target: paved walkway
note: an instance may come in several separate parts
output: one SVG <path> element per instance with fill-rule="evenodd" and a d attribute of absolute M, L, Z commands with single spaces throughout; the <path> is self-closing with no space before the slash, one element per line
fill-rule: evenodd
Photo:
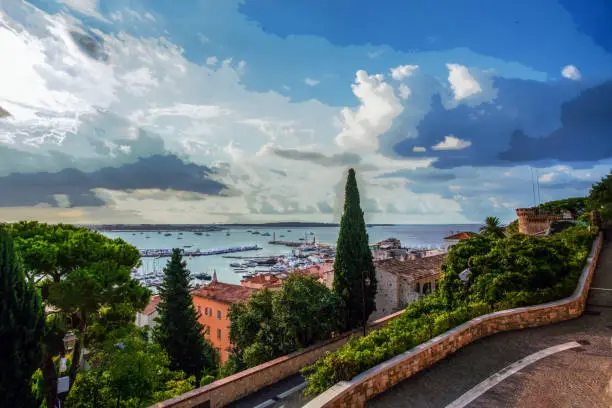
<path fill-rule="evenodd" d="M 575 347 L 550 355 L 525 366 L 498 382 L 493 381 L 483 394 L 462 406 L 473 408 L 505 407 L 522 408 L 560 408 L 569 407 L 612 408 L 612 302 L 608 303 L 607 292 L 594 290 L 590 292 L 587 310 L 582 317 L 570 321 L 542 327 L 498 334 L 470 344 L 453 355 L 403 382 L 368 403 L 371 407 L 381 407 L 441 408 L 453 403 L 469 391 L 505 368 L 542 350 L 565 343 L 578 342 L 581 347 Z M 592 288 L 612 289 L 612 244 L 608 241 L 604 246 L 593 282 Z"/>
<path fill-rule="evenodd" d="M 256 407 L 261 408 L 300 408 L 312 398 L 307 398 L 303 396 L 303 388 L 300 386 L 305 383 L 305 379 L 300 375 L 295 375 L 271 385 L 257 392 L 247 396 L 227 406 L 229 408 L 252 408 Z"/>

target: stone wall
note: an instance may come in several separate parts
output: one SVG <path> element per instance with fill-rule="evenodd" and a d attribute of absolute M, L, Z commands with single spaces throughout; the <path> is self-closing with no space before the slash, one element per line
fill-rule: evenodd
<path fill-rule="evenodd" d="M 329 408 L 364 407 L 367 400 L 385 391 L 416 373 L 430 366 L 475 340 L 501 332 L 545 325 L 579 317 L 583 314 L 591 281 L 595 270 L 603 239 L 601 233 L 595 242 L 574 294 L 568 298 L 540 305 L 506 310 L 478 317 L 440 335 L 361 374 L 348 382 L 340 382 L 307 404 L 303 408 Z"/>
<path fill-rule="evenodd" d="M 533 235 L 547 230 L 553 221 L 562 219 L 563 215 L 554 215 L 541 212 L 538 208 L 524 208 L 515 210 L 519 221 L 519 232 L 524 234 Z"/>
<path fill-rule="evenodd" d="M 374 320 L 390 314 L 397 311 L 399 302 L 398 295 L 398 276 L 380 268 L 376 268 L 377 292 L 375 301 L 377 310 L 370 315 L 370 320 Z"/>
<path fill-rule="evenodd" d="M 155 404 L 149 408 L 185 408 L 189 407 L 198 408 L 214 408 L 226 406 L 230 403 L 290 376 L 296 374 L 303 368 L 314 363 L 328 351 L 335 351 L 347 343 L 351 336 L 362 336 L 362 329 L 355 329 L 327 341 L 276 359 L 233 375 L 196 389 L 169 400 Z M 375 321 L 368 328 L 368 332 L 383 327 L 390 321 L 400 316 L 403 311 L 395 313 Z"/>

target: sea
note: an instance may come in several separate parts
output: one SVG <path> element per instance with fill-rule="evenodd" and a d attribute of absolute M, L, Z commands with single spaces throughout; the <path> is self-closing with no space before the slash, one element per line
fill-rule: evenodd
<path fill-rule="evenodd" d="M 275 234 L 276 240 L 296 241 L 303 237 L 305 242 L 320 242 L 335 245 L 338 237 L 339 227 L 255 227 L 241 226 L 219 231 L 211 231 L 198 235 L 188 231 L 145 231 L 141 232 L 123 231 L 105 231 L 101 233 L 110 238 L 120 238 L 140 249 L 165 249 L 191 247 L 186 249 L 199 249 L 201 250 L 251 245 L 258 245 L 261 250 L 228 254 L 193 257 L 185 257 L 188 269 L 193 273 L 206 272 L 212 274 L 215 270 L 219 281 L 229 283 L 239 284 L 243 273 L 235 273 L 230 263 L 241 261 L 227 256 L 234 256 L 247 258 L 252 257 L 290 255 L 293 248 L 280 245 L 269 244 Z M 460 231 L 478 231 L 480 225 L 475 224 L 459 225 L 437 225 L 410 225 L 372 226 L 368 227 L 369 243 L 373 244 L 391 237 L 399 239 L 403 247 L 416 248 L 444 248 L 444 237 Z M 147 271 L 163 270 L 170 258 L 142 258 L 142 270 Z M 262 234 L 268 232 L 271 236 L 254 235 L 247 230 L 258 231 Z M 171 232 L 172 236 L 165 236 L 166 232 Z"/>

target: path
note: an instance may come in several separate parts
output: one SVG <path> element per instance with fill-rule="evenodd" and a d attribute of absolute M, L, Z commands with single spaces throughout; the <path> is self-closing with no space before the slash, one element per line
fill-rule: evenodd
<path fill-rule="evenodd" d="M 282 408 L 300 408 L 311 399 L 303 397 L 303 386 L 305 379 L 300 375 L 294 375 L 284 380 L 280 381 L 243 398 L 227 406 L 227 408 Z"/>
<path fill-rule="evenodd" d="M 612 298 L 607 298 L 612 290 L 612 243 L 605 242 L 589 295 L 587 310 L 581 318 L 542 327 L 502 333 L 474 342 L 431 367 L 406 380 L 367 403 L 372 407 L 390 407 L 433 408 L 449 406 L 475 408 L 495 407 L 532 408 L 556 408 L 571 407 L 612 408 Z M 516 364 L 545 349 L 576 341 L 580 346 L 557 352 L 526 365 Z M 476 398 L 458 400 L 478 386 Z M 511 374 L 497 381 L 509 367 L 521 367 Z"/>

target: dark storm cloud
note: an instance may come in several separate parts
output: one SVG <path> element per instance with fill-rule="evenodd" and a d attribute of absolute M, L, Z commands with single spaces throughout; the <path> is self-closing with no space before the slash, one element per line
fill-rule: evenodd
<path fill-rule="evenodd" d="M 498 156 L 502 159 L 515 162 L 526 162 L 550 159 L 568 162 L 583 162 L 588 161 L 593 162 L 612 157 L 612 80 L 601 85 L 587 90 L 573 100 L 564 104 L 561 110 L 561 126 L 546 137 L 542 138 L 529 137 L 523 131 L 516 131 L 512 136 L 509 149 Z"/>
<path fill-rule="evenodd" d="M 356 165 L 361 162 L 361 158 L 359 155 L 352 153 L 335 154 L 331 156 L 328 156 L 322 153 L 316 152 L 306 152 L 295 149 L 285 149 L 274 146 L 269 148 L 270 152 L 280 157 L 287 159 L 301 161 L 307 161 L 327 167 Z"/>
<path fill-rule="evenodd" d="M 576 81 L 564 81 L 552 83 L 497 78 L 494 85 L 498 90 L 498 96 L 492 103 L 471 107 L 461 105 L 455 109 L 445 110 L 439 95 L 433 97 L 431 110 L 418 126 L 419 137 L 412 139 L 407 139 L 394 146 L 395 152 L 404 157 L 437 157 L 434 167 L 448 169 L 463 166 L 510 166 L 518 163 L 527 164 L 531 162 L 543 165 L 564 161 L 582 162 L 583 167 L 598 160 L 612 156 L 612 140 L 609 136 L 612 128 L 612 88 L 608 82 L 580 92 L 586 86 Z M 441 150 L 431 151 L 431 147 L 440 142 L 449 134 L 472 143 L 469 147 L 458 150 Z M 427 152 L 412 152 L 415 146 L 427 147 Z M 523 134 L 538 136 L 531 138 Z"/>
<path fill-rule="evenodd" d="M 155 189 L 184 191 L 205 194 L 217 194 L 226 186 L 210 179 L 211 170 L 207 167 L 185 162 L 173 155 L 156 155 L 145 158 L 140 158 L 136 163 L 124 164 L 119 167 L 107 167 L 91 172 L 85 172 L 72 168 L 67 168 L 55 173 L 42 172 L 25 174 L 16 173 L 0 178 L 0 206 L 32 206 L 43 203 L 55 206 L 59 205 L 53 195 L 67 195 L 72 207 L 83 206 L 100 206 L 106 203 L 96 196 L 92 189 L 100 188 L 114 190 Z"/>

